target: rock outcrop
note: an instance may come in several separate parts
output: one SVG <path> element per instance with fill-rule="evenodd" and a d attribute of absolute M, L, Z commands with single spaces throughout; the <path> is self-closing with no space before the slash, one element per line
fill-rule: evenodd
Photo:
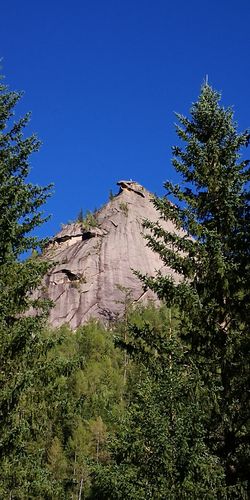
<path fill-rule="evenodd" d="M 56 327 L 67 323 L 74 329 L 92 317 L 107 321 L 121 315 L 124 310 L 125 303 L 128 298 L 133 302 L 139 302 L 151 299 L 157 300 L 151 291 L 144 292 L 139 280 L 133 273 L 132 269 L 153 275 L 160 269 L 165 273 L 171 274 L 171 270 L 163 266 L 162 262 L 158 256 L 147 247 L 143 235 L 145 231 L 143 224 L 144 219 L 155 221 L 160 218 L 151 201 L 152 195 L 138 183 L 131 181 L 118 181 L 120 191 L 105 206 L 93 215 L 87 216 L 85 221 L 67 225 L 49 242 L 45 255 L 46 259 L 54 261 L 55 265 L 52 271 L 46 276 L 44 284 L 47 296 L 53 300 L 54 306 L 51 311 L 50 320 L 51 324 Z M 170 231 L 176 231 L 171 221 L 162 223 Z"/>

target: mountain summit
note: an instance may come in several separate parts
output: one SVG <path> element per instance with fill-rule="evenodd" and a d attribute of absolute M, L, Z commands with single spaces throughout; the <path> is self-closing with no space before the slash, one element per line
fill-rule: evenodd
<path fill-rule="evenodd" d="M 119 193 L 112 198 L 103 208 L 93 214 L 87 214 L 85 218 L 80 221 L 65 225 L 62 229 L 49 243 L 45 253 L 46 260 L 55 261 L 55 266 L 45 279 L 46 295 L 55 302 L 50 315 L 50 323 L 54 326 L 59 326 L 65 323 L 69 324 L 71 328 L 75 329 L 92 317 L 98 318 L 105 321 L 116 318 L 124 312 L 125 304 L 128 299 L 133 303 L 157 299 L 151 291 L 144 292 L 138 278 L 133 274 L 133 270 L 137 270 L 145 274 L 154 275 L 160 268 L 163 273 L 171 274 L 171 270 L 165 267 L 157 254 L 147 247 L 143 235 L 145 231 L 143 224 L 144 219 L 155 221 L 159 219 L 159 215 L 152 203 L 152 194 L 139 184 L 131 180 L 117 182 L 120 188 Z M 170 231 L 177 231 L 170 221 L 161 224 Z"/>

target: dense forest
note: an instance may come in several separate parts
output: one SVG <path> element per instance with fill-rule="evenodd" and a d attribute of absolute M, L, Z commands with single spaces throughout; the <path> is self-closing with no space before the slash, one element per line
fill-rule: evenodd
<path fill-rule="evenodd" d="M 165 183 L 166 196 L 153 201 L 161 218 L 173 221 L 176 227 L 185 230 L 174 234 L 164 231 L 160 224 L 145 220 L 147 244 L 161 256 L 162 261 L 180 275 L 178 283 L 160 273 L 155 277 L 137 274 L 146 289 L 151 288 L 162 301 L 162 306 L 133 307 L 127 300 L 124 317 L 105 326 L 94 320 L 72 332 L 66 325 L 54 331 L 47 323 L 48 311 L 54 305 L 45 299 L 34 300 L 32 294 L 51 265 L 42 258 L 45 241 L 33 236 L 44 221 L 41 209 L 51 191 L 51 186 L 41 187 L 29 183 L 30 156 L 41 146 L 36 136 L 26 137 L 25 130 L 30 115 L 15 122 L 12 115 L 22 94 L 11 90 L 0 80 L 0 404 L 0 499 L 132 499 L 247 499 L 249 468 L 249 408 L 248 404 L 250 297 L 250 222 L 249 163 L 243 150 L 249 143 L 249 132 L 238 133 L 232 110 L 221 107 L 219 94 L 205 82 L 197 102 L 192 105 L 189 117 L 177 115 L 177 146 L 173 147 L 173 165 L 180 177 L 180 184 Z"/>

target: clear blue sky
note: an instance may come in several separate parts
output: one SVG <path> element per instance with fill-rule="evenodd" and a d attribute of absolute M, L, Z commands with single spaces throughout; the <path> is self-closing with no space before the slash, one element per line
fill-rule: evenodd
<path fill-rule="evenodd" d="M 97 208 L 108 199 L 109 189 L 116 191 L 116 181 L 122 178 L 133 178 L 155 193 L 163 194 L 162 183 L 169 178 L 176 178 L 171 166 L 171 147 L 176 141 L 173 123 L 175 110 L 186 115 L 192 102 L 197 98 L 206 73 L 212 86 L 223 93 L 223 105 L 233 105 L 240 130 L 249 127 L 249 94 L 250 84 L 249 53 L 250 0 L 181 0 L 177 1 L 159 0 L 45 0 L 41 1 L 15 0 L 1 4 L 0 57 L 3 57 L 2 70 L 11 89 L 25 90 L 25 95 L 17 110 L 17 115 L 32 110 L 31 131 L 35 131 L 43 142 L 42 150 L 32 158 L 32 181 L 39 184 L 55 183 L 55 193 L 45 208 L 53 217 L 43 230 L 44 234 L 51 235 L 57 231 L 61 223 L 75 218 L 81 207 L 85 210 Z"/>

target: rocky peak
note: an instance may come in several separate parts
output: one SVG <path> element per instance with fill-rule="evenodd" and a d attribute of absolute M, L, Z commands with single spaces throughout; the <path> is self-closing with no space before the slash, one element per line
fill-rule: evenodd
<path fill-rule="evenodd" d="M 145 197 L 144 190 L 143 186 L 142 186 L 135 181 L 130 180 L 128 181 L 121 181 L 117 182 L 117 185 L 120 186 L 120 193 L 125 190 L 130 191 L 132 191 L 137 194 L 143 197 Z"/>
<path fill-rule="evenodd" d="M 82 222 L 76 222 L 63 226 L 62 230 L 50 240 L 45 254 L 46 258 L 55 262 L 54 268 L 45 278 L 46 295 L 52 299 L 55 305 L 51 312 L 50 321 L 53 326 L 59 326 L 66 322 L 74 329 L 85 322 L 90 318 L 94 317 L 107 321 L 122 314 L 128 297 L 131 302 L 139 302 L 149 300 L 157 300 L 151 291 L 144 292 L 138 278 L 133 274 L 133 270 L 138 270 L 145 274 L 153 275 L 160 269 L 165 273 L 173 274 L 171 270 L 163 266 L 162 262 L 157 255 L 148 248 L 143 237 L 145 231 L 142 220 L 147 219 L 154 221 L 158 220 L 159 216 L 151 201 L 152 195 L 143 186 L 132 180 L 126 181 L 122 180 L 117 183 L 120 189 L 118 194 L 111 199 L 105 206 Z M 170 221 L 161 223 L 170 231 L 177 231 Z"/>

